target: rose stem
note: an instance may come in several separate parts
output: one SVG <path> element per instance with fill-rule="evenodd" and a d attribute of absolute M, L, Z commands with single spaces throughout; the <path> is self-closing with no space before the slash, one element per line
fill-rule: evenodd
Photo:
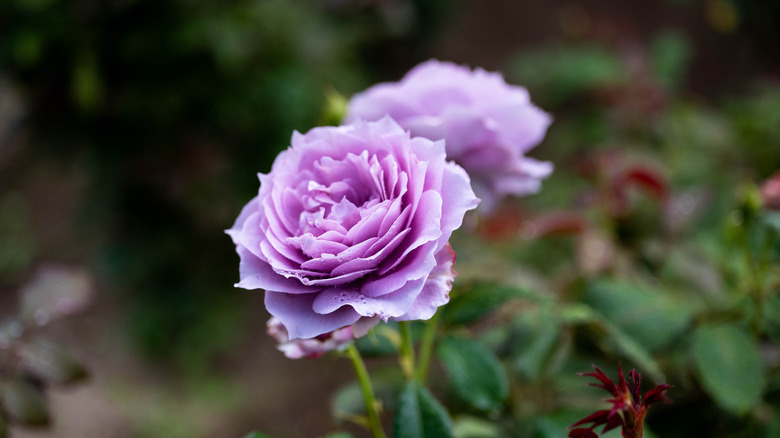
<path fill-rule="evenodd" d="M 401 340 L 400 351 L 400 364 L 405 376 L 406 376 L 407 380 L 411 380 L 415 378 L 415 364 L 414 349 L 410 325 L 408 321 L 399 322 Z"/>
<path fill-rule="evenodd" d="M 423 385 L 427 377 L 428 369 L 437 332 L 440 312 L 436 312 L 431 319 L 427 322 L 426 327 L 421 340 L 417 372 L 417 380 Z"/>
<path fill-rule="evenodd" d="M 347 349 L 348 354 L 353 363 L 361 388 L 367 412 L 370 429 L 372 430 L 374 438 L 387 438 L 382 428 L 377 411 L 377 405 L 368 372 L 360 354 L 354 343 L 350 343 Z"/>
<path fill-rule="evenodd" d="M 748 230 L 749 225 L 743 225 L 740 234 L 740 242 L 745 260 L 749 273 L 748 293 L 754 304 L 755 312 L 752 321 L 752 331 L 755 336 L 760 336 L 763 324 L 763 313 L 762 309 L 765 301 L 764 291 L 765 263 L 761 263 L 761 267 L 754 256 L 750 246 Z M 761 255 L 766 257 L 766 246 Z"/>

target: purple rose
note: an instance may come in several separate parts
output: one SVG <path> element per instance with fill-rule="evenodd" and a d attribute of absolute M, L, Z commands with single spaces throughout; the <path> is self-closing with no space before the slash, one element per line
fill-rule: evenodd
<path fill-rule="evenodd" d="M 479 201 L 471 189 L 468 176 L 462 168 L 446 159 L 444 142 L 412 137 L 389 117 L 375 122 L 360 122 L 349 126 L 315 128 L 305 134 L 294 133 L 291 147 L 278 155 L 269 174 L 260 174 L 260 193 L 245 206 L 232 229 L 227 231 L 236 245 L 240 260 L 240 280 L 236 287 L 266 290 L 265 303 L 269 312 L 280 320 L 291 338 L 312 338 L 356 323 L 366 318 L 405 320 L 430 318 L 439 306 L 448 302 L 454 255 L 447 243 L 451 233 L 461 225 L 465 212 L 476 207 Z"/>
<path fill-rule="evenodd" d="M 500 74 L 488 72 L 478 68 L 474 70 L 451 63 L 431 60 L 414 67 L 400 82 L 378 84 L 354 96 L 349 103 L 345 121 L 350 122 L 358 120 L 376 120 L 389 115 L 414 136 L 420 136 L 434 140 L 445 139 L 448 158 L 457 162 L 469 173 L 476 194 L 482 200 L 480 210 L 490 211 L 504 194 L 521 195 L 538 192 L 541 179 L 550 175 L 553 165 L 548 162 L 542 162 L 523 156 L 542 140 L 552 117 L 531 103 L 527 90 L 521 87 L 508 85 Z"/>

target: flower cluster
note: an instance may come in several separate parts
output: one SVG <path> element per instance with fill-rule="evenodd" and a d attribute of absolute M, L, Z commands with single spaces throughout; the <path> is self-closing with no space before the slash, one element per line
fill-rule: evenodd
<path fill-rule="evenodd" d="M 658 402 L 667 403 L 672 402 L 665 394 L 671 385 L 661 384 L 646 392 L 643 397 L 641 393 L 641 374 L 634 369 L 629 372 L 630 382 L 625 379 L 622 368 L 618 366 L 619 380 L 617 384 L 603 373 L 598 367 L 594 366 L 595 372 L 589 373 L 583 373 L 579 375 L 594 377 L 601 383 L 591 383 L 590 385 L 602 388 L 608 391 L 614 398 L 605 400 L 613 405 L 611 409 L 598 411 L 578 421 L 571 426 L 574 427 L 591 423 L 590 428 L 578 428 L 571 431 L 569 436 L 573 438 L 585 438 L 598 437 L 592 429 L 604 424 L 603 433 L 621 426 L 622 436 L 626 438 L 642 438 L 645 417 L 649 406 Z"/>
<path fill-rule="evenodd" d="M 500 75 L 431 60 L 413 69 L 399 84 L 382 84 L 352 98 L 343 127 L 317 127 L 304 134 L 294 133 L 290 147 L 278 155 L 269 174 L 260 174 L 259 194 L 246 205 L 229 231 L 240 259 L 238 288 L 265 290 L 265 305 L 273 317 L 268 329 L 288 357 L 315 356 L 340 347 L 382 320 L 427 320 L 449 299 L 455 254 L 448 242 L 451 234 L 462 224 L 465 213 L 480 204 L 476 191 L 489 209 L 503 193 L 524 194 L 534 192 L 552 169 L 552 165 L 523 156 L 542 139 L 551 118 L 532 104 L 525 89 L 507 85 Z"/>

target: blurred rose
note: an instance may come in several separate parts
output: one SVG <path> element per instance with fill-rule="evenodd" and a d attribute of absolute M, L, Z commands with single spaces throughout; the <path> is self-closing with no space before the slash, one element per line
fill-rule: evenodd
<path fill-rule="evenodd" d="M 276 340 L 278 344 L 277 348 L 285 354 L 285 356 L 291 359 L 298 359 L 304 357 L 316 358 L 328 352 L 336 350 L 340 350 L 348 345 L 351 341 L 357 337 L 353 335 L 353 326 L 344 327 L 328 333 L 323 334 L 311 339 L 296 339 L 290 340 L 286 329 L 278 318 L 272 317 L 267 323 L 267 331 L 270 336 Z"/>
<path fill-rule="evenodd" d="M 780 210 L 780 172 L 776 172 L 774 175 L 763 183 L 760 188 L 761 192 L 762 202 L 765 208 L 776 210 Z"/>
<path fill-rule="evenodd" d="M 468 176 L 462 168 L 446 160 L 444 142 L 412 137 L 389 117 L 376 122 L 360 122 L 350 126 L 314 128 L 305 135 L 294 133 L 292 146 L 278 156 L 269 175 L 260 174 L 261 187 L 258 195 L 245 206 L 232 229 L 227 231 L 236 245 L 240 260 L 240 281 L 236 287 L 266 290 L 265 303 L 270 313 L 281 321 L 290 337 L 308 339 L 352 325 L 366 318 L 405 320 L 430 318 L 439 306 L 448 301 L 454 254 L 447 244 L 451 233 L 461 225 L 465 212 L 476 207 L 479 202 L 471 189 Z"/>
<path fill-rule="evenodd" d="M 445 139 L 448 158 L 457 162 L 469 173 L 476 194 L 482 200 L 480 210 L 491 211 L 499 199 L 506 194 L 523 195 L 537 192 L 540 188 L 540 180 L 550 175 L 554 166 L 524 156 L 542 140 L 552 117 L 531 103 L 527 90 L 521 87 L 508 85 L 500 74 L 488 72 L 478 68 L 474 70 L 451 63 L 431 60 L 414 67 L 400 82 L 378 84 L 354 96 L 350 101 L 345 121 L 352 122 L 359 120 L 376 120 L 389 115 L 414 136 L 420 136 L 433 140 Z"/>

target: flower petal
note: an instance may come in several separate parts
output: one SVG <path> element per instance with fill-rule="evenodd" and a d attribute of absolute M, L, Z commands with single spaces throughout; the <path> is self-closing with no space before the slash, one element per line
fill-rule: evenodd
<path fill-rule="evenodd" d="M 275 292 L 266 292 L 265 299 L 265 305 L 269 312 L 280 320 L 287 330 L 290 340 L 300 338 L 305 339 L 315 337 L 355 323 L 362 317 L 351 307 L 347 306 L 327 314 L 315 313 L 312 307 L 316 294 L 297 295 Z"/>
<path fill-rule="evenodd" d="M 308 294 L 318 292 L 320 288 L 308 286 L 293 278 L 287 278 L 278 274 L 269 265 L 247 250 L 242 247 L 238 247 L 237 251 L 240 257 L 239 272 L 240 270 L 240 281 L 234 285 L 237 287 L 251 290 L 256 289 L 263 289 L 267 291 L 272 291 L 283 292 L 291 294 Z"/>
<path fill-rule="evenodd" d="M 453 268 L 455 260 L 455 254 L 449 243 L 436 254 L 437 265 L 426 280 L 424 287 L 412 306 L 406 314 L 392 318 L 397 321 L 416 320 L 426 320 L 431 318 L 436 312 L 439 307 L 449 302 L 449 293 L 452 288 L 452 282 L 455 276 Z"/>
<path fill-rule="evenodd" d="M 423 288 L 426 278 L 411 280 L 395 291 L 377 298 L 368 297 L 354 288 L 344 289 L 336 287 L 328 289 L 318 294 L 314 301 L 313 308 L 316 313 L 328 314 L 346 306 L 350 306 L 360 315 L 366 317 L 376 317 L 386 320 L 391 317 L 400 316 L 408 312 Z"/>

